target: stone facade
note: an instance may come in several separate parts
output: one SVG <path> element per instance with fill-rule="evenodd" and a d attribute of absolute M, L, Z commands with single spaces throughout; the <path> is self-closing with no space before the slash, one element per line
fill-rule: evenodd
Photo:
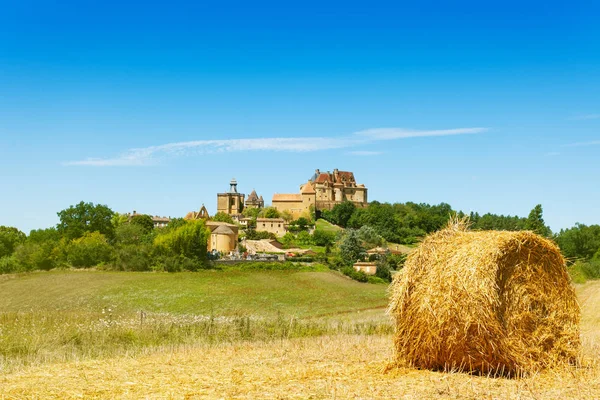
<path fill-rule="evenodd" d="M 353 266 L 356 271 L 361 271 L 368 275 L 375 275 L 376 273 L 377 268 L 376 263 L 372 262 L 356 262 Z"/>
<path fill-rule="evenodd" d="M 245 203 L 245 208 L 264 208 L 264 201 L 262 195 L 259 197 L 256 192 L 257 191 L 253 190 L 246 200 Z"/>
<path fill-rule="evenodd" d="M 353 173 L 348 171 L 341 171 L 334 169 L 333 173 L 328 172 L 324 173 L 317 169 L 311 180 L 314 186 L 316 194 L 316 210 L 332 209 L 335 205 L 345 201 L 353 202 L 358 207 L 364 207 L 368 204 L 367 189 L 364 184 L 357 184 Z"/>
<path fill-rule="evenodd" d="M 237 225 L 223 222 L 207 221 L 206 226 L 210 229 L 211 233 L 208 243 L 208 247 L 207 249 L 209 252 L 215 250 L 225 254 L 236 251 L 237 249 L 239 233 L 239 229 Z"/>
<path fill-rule="evenodd" d="M 237 183 L 234 178 L 230 183 L 230 188 L 229 192 L 225 193 L 217 193 L 217 212 L 222 212 L 231 215 L 236 215 L 240 214 L 243 210 L 244 206 L 244 201 L 245 195 L 237 192 Z"/>
<path fill-rule="evenodd" d="M 257 218 L 256 222 L 256 226 L 255 231 L 265 231 L 274 234 L 279 237 L 284 236 L 287 231 L 285 221 L 283 218 Z"/>
<path fill-rule="evenodd" d="M 352 172 L 335 170 L 332 172 L 322 173 L 317 169 L 309 181 L 300 187 L 300 193 L 296 194 L 273 194 L 272 206 L 276 208 L 281 212 L 286 211 L 290 213 L 294 219 L 296 219 L 311 212 L 311 205 L 316 210 L 330 210 L 337 204 L 347 201 L 351 201 L 358 207 L 364 207 L 368 205 L 367 188 L 362 184 L 357 184 Z"/>

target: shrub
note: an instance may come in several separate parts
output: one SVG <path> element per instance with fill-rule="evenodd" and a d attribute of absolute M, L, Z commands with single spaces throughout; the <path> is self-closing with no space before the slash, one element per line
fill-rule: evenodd
<path fill-rule="evenodd" d="M 49 270 L 55 268 L 57 265 L 58 252 L 54 250 L 58 243 L 50 242 L 35 243 L 28 240 L 27 242 L 19 246 L 14 253 L 15 260 L 21 265 L 22 269 L 27 271 L 36 270 Z"/>
<path fill-rule="evenodd" d="M 362 283 L 368 282 L 368 276 L 362 271 L 357 271 L 352 267 L 345 267 L 341 269 L 342 273 L 350 278 L 359 282 L 364 282 Z"/>
<path fill-rule="evenodd" d="M 313 242 L 315 245 L 322 246 L 330 246 L 334 244 L 335 242 L 336 237 L 336 233 L 334 232 L 329 232 L 324 230 L 318 229 L 313 233 Z"/>
<path fill-rule="evenodd" d="M 207 259 L 207 243 L 211 232 L 206 227 L 203 220 L 189 221 L 167 233 L 157 236 L 154 240 L 154 246 L 157 254 L 168 257 L 184 257 L 179 260 L 188 259 L 195 260 L 194 263 L 203 262 Z"/>
<path fill-rule="evenodd" d="M 152 250 L 150 246 L 142 244 L 135 245 L 129 245 L 119 248 L 116 252 L 116 256 L 114 264 L 115 269 L 123 271 L 147 271 L 151 270 L 152 258 Z"/>
<path fill-rule="evenodd" d="M 113 255 L 113 250 L 104 235 L 98 232 L 85 232 L 82 237 L 72 240 L 71 242 L 67 247 L 67 260 L 73 267 L 80 268 L 87 268 L 95 266 L 99 264 L 109 262 Z"/>
<path fill-rule="evenodd" d="M 14 257 L 10 256 L 0 257 L 0 274 L 7 274 L 11 273 L 20 272 L 20 268 L 19 264 L 15 259 Z"/>

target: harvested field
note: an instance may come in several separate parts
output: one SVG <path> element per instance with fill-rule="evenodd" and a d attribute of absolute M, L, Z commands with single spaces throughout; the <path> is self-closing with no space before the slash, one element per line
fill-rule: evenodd
<path fill-rule="evenodd" d="M 591 282 L 577 288 L 583 311 L 582 320 L 583 346 L 586 356 L 585 367 L 572 368 L 535 374 L 525 379 L 489 378 L 459 373 L 448 373 L 403 369 L 381 372 L 393 356 L 393 335 L 340 335 L 261 342 L 246 342 L 222 344 L 216 346 L 202 345 L 159 349 L 145 355 L 134 357 L 123 356 L 100 360 L 86 360 L 27 367 L 0 377 L 0 398 L 241 398 L 341 398 L 469 399 L 600 399 L 600 371 L 597 365 L 600 350 L 596 341 L 600 334 L 596 309 L 600 304 L 600 282 Z M 383 310 L 368 312 L 370 318 L 376 313 L 383 318 Z M 363 312 L 355 315 L 362 319 Z"/>

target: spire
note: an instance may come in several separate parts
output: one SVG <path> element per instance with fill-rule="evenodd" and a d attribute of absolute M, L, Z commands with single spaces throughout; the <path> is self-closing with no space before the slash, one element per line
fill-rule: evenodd
<path fill-rule="evenodd" d="M 233 177 L 231 181 L 230 184 L 230 193 L 237 193 L 237 181 Z"/>

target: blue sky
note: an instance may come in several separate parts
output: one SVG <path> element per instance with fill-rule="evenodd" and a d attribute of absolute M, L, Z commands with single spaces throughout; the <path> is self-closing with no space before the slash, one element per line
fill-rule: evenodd
<path fill-rule="evenodd" d="M 26 232 L 56 224 L 56 212 L 82 200 L 106 204 L 116 211 L 181 216 L 204 205 L 214 214 L 217 192 L 227 191 L 229 180 L 235 176 L 243 193 L 255 189 L 269 202 L 273 193 L 295 192 L 316 170 L 351 170 L 368 188 L 371 201 L 449 203 L 456 209 L 526 216 L 537 203 L 543 204 L 546 221 L 554 231 L 577 223 L 600 223 L 600 162 L 600 42 L 599 5 L 593 1 L 497 2 L 371 2 L 111 2 L 64 1 L 60 2 L 25 1 L 0 3 L 0 84 L 0 225 L 16 226 Z"/>

